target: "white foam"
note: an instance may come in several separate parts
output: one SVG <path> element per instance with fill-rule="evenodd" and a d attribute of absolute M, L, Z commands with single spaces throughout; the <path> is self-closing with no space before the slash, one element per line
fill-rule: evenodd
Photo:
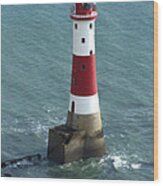
<path fill-rule="evenodd" d="M 122 167 L 126 167 L 127 163 L 127 161 L 126 160 L 122 160 L 120 156 L 114 156 L 110 159 L 114 160 L 113 163 L 113 165 L 116 170 Z"/>
<path fill-rule="evenodd" d="M 131 168 L 136 169 L 140 169 L 141 165 L 140 163 L 137 164 L 133 163 L 132 165 L 131 163 Z"/>
<path fill-rule="evenodd" d="M 120 137 L 122 138 L 126 137 L 122 134 L 120 134 Z"/>

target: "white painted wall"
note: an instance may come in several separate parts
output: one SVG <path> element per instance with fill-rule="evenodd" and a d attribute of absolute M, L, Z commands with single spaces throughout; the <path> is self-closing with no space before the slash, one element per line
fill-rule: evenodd
<path fill-rule="evenodd" d="M 93 52 L 94 55 L 95 53 L 95 24 L 95 20 L 80 21 L 74 20 L 73 21 L 73 54 L 79 56 L 90 56 L 90 50 L 94 51 Z M 83 38 L 85 38 L 85 43 L 82 43 L 81 40 Z M 77 29 L 75 29 L 75 24 L 79 25 Z M 90 25 L 92 22 L 92 29 L 90 29 Z"/>
<path fill-rule="evenodd" d="M 74 113 L 84 115 L 91 114 L 95 113 L 100 112 L 99 103 L 99 101 L 98 94 L 96 94 L 92 96 L 87 96 L 81 97 L 83 96 L 77 96 L 70 94 L 69 110 L 71 113 L 71 107 L 73 100 L 75 103 L 75 109 Z"/>

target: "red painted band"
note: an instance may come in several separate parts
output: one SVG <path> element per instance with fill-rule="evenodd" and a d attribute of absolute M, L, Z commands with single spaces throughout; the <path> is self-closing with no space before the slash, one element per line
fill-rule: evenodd
<path fill-rule="evenodd" d="M 77 56 L 73 55 L 72 75 L 71 88 L 71 92 L 73 95 L 82 96 L 88 96 L 93 95 L 97 93 L 97 89 L 96 74 L 96 59 L 95 55 L 87 56 Z"/>

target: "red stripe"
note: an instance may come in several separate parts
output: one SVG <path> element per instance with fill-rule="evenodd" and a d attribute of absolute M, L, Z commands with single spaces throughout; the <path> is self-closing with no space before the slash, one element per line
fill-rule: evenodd
<path fill-rule="evenodd" d="M 96 59 L 95 55 L 87 56 L 77 56 L 73 55 L 73 59 L 72 74 L 71 91 L 72 94 L 80 96 L 88 96 L 93 95 L 97 93 L 96 73 Z"/>

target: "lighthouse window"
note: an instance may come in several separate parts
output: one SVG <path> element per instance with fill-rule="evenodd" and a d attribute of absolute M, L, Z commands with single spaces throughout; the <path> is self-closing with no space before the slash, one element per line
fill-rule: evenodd
<path fill-rule="evenodd" d="M 76 102 L 72 101 L 71 108 L 71 112 L 74 113 L 75 109 L 75 103 Z"/>
<path fill-rule="evenodd" d="M 85 69 L 85 65 L 83 63 L 82 65 L 82 71 L 86 70 Z"/>
<path fill-rule="evenodd" d="M 82 38 L 81 41 L 83 43 L 85 43 L 85 38 Z"/>
<path fill-rule="evenodd" d="M 75 29 L 79 28 L 78 27 L 77 23 L 76 25 L 75 23 Z"/>
<path fill-rule="evenodd" d="M 90 24 L 90 28 L 91 30 L 93 26 L 91 22 Z"/>
<path fill-rule="evenodd" d="M 92 49 L 91 51 L 90 49 L 90 55 L 94 54 L 93 53 Z"/>

